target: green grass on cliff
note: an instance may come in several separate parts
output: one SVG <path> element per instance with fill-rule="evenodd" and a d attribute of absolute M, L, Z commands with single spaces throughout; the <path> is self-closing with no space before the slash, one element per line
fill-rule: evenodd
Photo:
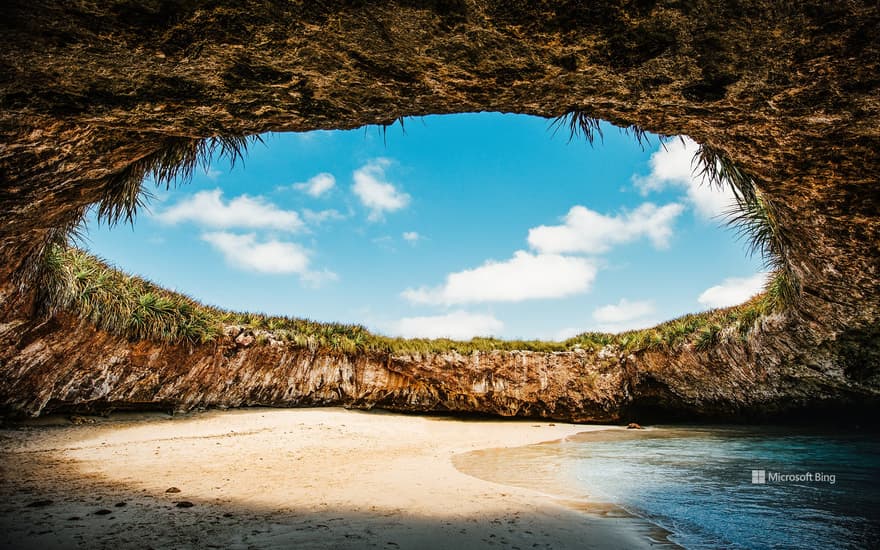
<path fill-rule="evenodd" d="M 317 322 L 306 319 L 227 311 L 204 305 L 182 294 L 167 290 L 142 278 L 126 274 L 78 248 L 55 245 L 47 252 L 45 280 L 40 302 L 47 314 L 66 312 L 77 316 L 110 333 L 130 339 L 172 343 L 204 344 L 220 339 L 226 326 L 241 326 L 253 332 L 256 346 L 276 342 L 298 348 L 351 354 L 356 353 L 407 354 L 457 351 L 461 353 L 498 350 L 520 350 L 542 352 L 568 351 L 578 348 L 595 351 L 609 345 L 630 353 L 674 350 L 689 345 L 702 352 L 725 339 L 746 337 L 763 315 L 777 310 L 776 285 L 772 281 L 767 292 L 740 306 L 687 315 L 650 328 L 617 334 L 586 332 L 562 342 L 507 340 L 492 338 L 475 338 L 468 341 L 392 338 L 371 333 L 364 326 Z"/>
<path fill-rule="evenodd" d="M 46 261 L 46 272 L 41 301 L 50 314 L 62 311 L 72 313 L 106 331 L 131 338 L 170 342 L 188 341 L 194 343 L 211 341 L 221 334 L 215 311 L 183 295 L 166 290 L 146 280 L 126 274 L 109 266 L 95 257 L 75 248 L 67 248 L 56 245 L 49 250 Z"/>

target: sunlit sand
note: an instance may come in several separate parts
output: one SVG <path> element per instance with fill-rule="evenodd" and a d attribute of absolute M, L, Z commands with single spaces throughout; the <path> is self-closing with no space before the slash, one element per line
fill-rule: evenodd
<path fill-rule="evenodd" d="M 78 546 L 88 541 L 90 548 L 154 547 L 283 548 L 472 548 L 476 547 L 537 548 L 649 547 L 658 536 L 649 524 L 625 514 L 597 513 L 589 506 L 534 489 L 496 484 L 463 474 L 452 465 L 455 455 L 477 449 L 518 446 L 554 440 L 603 427 L 529 421 L 469 420 L 322 409 L 279 410 L 255 409 L 197 414 L 184 418 L 148 417 L 80 426 L 38 427 L 6 432 L 3 444 L 3 529 L 11 546 L 24 539 L 48 548 Z"/>

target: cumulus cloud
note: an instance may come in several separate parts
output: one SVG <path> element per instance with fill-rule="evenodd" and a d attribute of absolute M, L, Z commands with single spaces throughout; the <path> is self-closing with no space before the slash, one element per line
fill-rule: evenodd
<path fill-rule="evenodd" d="M 403 239 L 406 241 L 414 244 L 422 238 L 419 233 L 412 231 L 408 232 L 404 232 L 402 235 Z"/>
<path fill-rule="evenodd" d="M 595 322 L 591 329 L 603 332 L 616 333 L 653 326 L 659 321 L 654 301 L 631 301 L 624 298 L 615 304 L 608 304 L 594 309 L 592 316 Z"/>
<path fill-rule="evenodd" d="M 492 315 L 470 313 L 463 311 L 455 311 L 444 315 L 412 317 L 403 318 L 390 324 L 389 329 L 392 335 L 410 338 L 437 338 L 468 339 L 478 336 L 489 336 L 498 334 L 503 328 L 503 323 Z"/>
<path fill-rule="evenodd" d="M 371 161 L 353 172 L 354 184 L 351 189 L 361 202 L 370 212 L 368 218 L 371 222 L 381 220 L 385 213 L 399 210 L 404 208 L 409 204 L 411 197 L 407 194 L 397 189 L 394 184 L 386 180 L 385 171 L 391 162 L 387 159 L 379 158 Z"/>
<path fill-rule="evenodd" d="M 304 209 L 302 212 L 302 216 L 305 221 L 311 225 L 318 225 L 330 221 L 339 221 L 347 219 L 345 215 L 334 209 L 330 209 L 318 211 L 314 211 L 309 209 Z"/>
<path fill-rule="evenodd" d="M 208 191 L 199 191 L 160 212 L 154 216 L 160 222 L 173 225 L 190 221 L 201 226 L 219 229 L 244 228 L 249 229 L 271 229 L 281 231 L 294 232 L 303 228 L 304 224 L 297 211 L 284 210 L 260 196 L 252 197 L 245 195 L 238 196 L 227 202 L 223 200 L 223 192 L 219 189 Z"/>
<path fill-rule="evenodd" d="M 499 262 L 491 260 L 476 268 L 448 274 L 443 285 L 431 288 L 406 289 L 401 296 L 413 303 L 447 305 L 482 302 L 516 302 L 533 299 L 559 298 L 588 290 L 596 275 L 596 265 L 588 259 L 550 254 L 534 254 L 524 251 L 517 251 L 511 259 Z"/>
<path fill-rule="evenodd" d="M 324 172 L 314 176 L 305 182 L 293 184 L 293 188 L 316 198 L 320 197 L 330 191 L 335 185 L 336 181 L 334 175 Z"/>
<path fill-rule="evenodd" d="M 200 237 L 222 254 L 227 263 L 242 270 L 273 274 L 298 274 L 303 281 L 313 284 L 337 278 L 330 271 L 314 272 L 309 270 L 309 256 L 306 250 L 296 243 L 271 239 L 260 242 L 254 233 L 238 234 L 227 232 L 207 232 Z"/>
<path fill-rule="evenodd" d="M 656 248 L 668 248 L 674 222 L 683 210 L 683 206 L 677 202 L 658 207 L 651 203 L 644 203 L 634 210 L 611 216 L 601 214 L 582 206 L 574 206 L 563 219 L 564 224 L 551 226 L 542 225 L 529 230 L 528 241 L 531 247 L 542 253 L 556 254 L 563 253 L 579 253 L 596 254 L 606 252 L 616 245 L 634 241 L 641 238 L 648 238 Z"/>
<path fill-rule="evenodd" d="M 749 277 L 724 279 L 721 284 L 709 288 L 699 295 L 698 302 L 707 307 L 718 308 L 736 305 L 744 302 L 753 296 L 761 292 L 767 282 L 768 274 L 762 272 Z"/>
<path fill-rule="evenodd" d="M 645 318 L 651 315 L 656 311 L 653 302 L 649 301 L 630 301 L 622 298 L 617 304 L 611 304 L 600 307 L 594 310 L 592 315 L 595 320 L 601 323 L 608 324 L 617 324 L 629 322 Z"/>
<path fill-rule="evenodd" d="M 733 195 L 729 188 L 719 189 L 710 185 L 698 168 L 695 172 L 694 156 L 700 146 L 689 138 L 685 137 L 681 140 L 674 140 L 660 146 L 656 152 L 649 158 L 650 174 L 633 176 L 633 182 L 643 194 L 675 187 L 685 190 L 687 198 L 699 215 L 704 218 L 709 219 L 725 214 L 733 203 Z"/>

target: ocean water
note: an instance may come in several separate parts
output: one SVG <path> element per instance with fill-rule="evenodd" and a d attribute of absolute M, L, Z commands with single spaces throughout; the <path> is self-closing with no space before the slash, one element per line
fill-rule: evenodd
<path fill-rule="evenodd" d="M 669 531 L 671 541 L 690 549 L 715 548 L 753 549 L 774 548 L 880 548 L 880 437 L 875 433 L 856 433 L 785 427 L 710 427 L 706 426 L 588 432 L 560 442 L 523 448 L 490 451 L 463 461 L 463 471 L 477 472 L 479 477 L 498 476 L 494 481 L 521 485 L 569 498 L 612 503 Z"/>

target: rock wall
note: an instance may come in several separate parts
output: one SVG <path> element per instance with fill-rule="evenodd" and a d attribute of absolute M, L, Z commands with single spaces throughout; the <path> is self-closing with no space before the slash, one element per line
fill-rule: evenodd
<path fill-rule="evenodd" d="M 405 411 L 477 411 L 506 415 L 528 415 L 583 419 L 609 419 L 615 416 L 622 395 L 623 373 L 616 358 L 597 359 L 586 351 L 563 353 L 502 352 L 395 357 L 362 355 L 351 356 L 299 349 L 277 342 L 256 345 L 251 338 L 234 338 L 229 334 L 213 345 L 192 346 L 186 345 L 169 346 L 144 341 L 133 343 L 98 331 L 72 317 L 61 315 L 42 325 L 12 322 L 0 327 L 0 339 L 8 344 L 0 354 L 5 372 L 0 381 L 0 407 L 28 414 L 66 410 L 86 411 L 119 408 L 160 408 L 179 411 L 208 407 L 341 405 L 368 408 L 376 406 Z"/>
<path fill-rule="evenodd" d="M 880 9 L 875 2 L 611 0 L 597 2 L 488 0 L 320 2 L 193 0 L 122 0 L 100 3 L 9 0 L 0 20 L 0 292 L 4 295 L 0 390 L 6 407 L 31 413 L 68 402 L 167 403 L 175 407 L 327 403 L 546 415 L 555 417 L 613 419 L 628 410 L 732 416 L 831 404 L 876 406 L 878 393 L 880 193 Z M 763 196 L 774 204 L 786 242 L 786 261 L 803 282 L 801 303 L 745 341 L 703 355 L 690 351 L 616 358 L 614 365 L 573 355 L 483 354 L 468 357 L 376 358 L 309 357 L 300 352 L 255 348 L 227 356 L 214 345 L 192 349 L 116 339 L 69 318 L 40 319 L 32 306 L 35 287 L 16 278 L 39 245 L 111 191 L 112 177 L 172 139 L 384 124 L 403 116 L 491 110 L 556 117 L 573 107 L 623 126 L 633 124 L 660 134 L 684 134 L 721 150 L 759 180 Z"/>
<path fill-rule="evenodd" d="M 298 348 L 276 341 L 260 345 L 247 335 L 228 334 L 212 345 L 166 345 L 145 341 L 133 342 L 102 332 L 64 313 L 39 323 L 25 320 L 0 325 L 2 376 L 0 380 L 0 407 L 16 414 L 33 415 L 55 412 L 102 412 L 121 409 L 160 409 L 170 411 L 262 405 L 283 407 L 337 405 L 419 412 L 476 412 L 506 416 L 537 416 L 563 420 L 603 422 L 672 419 L 756 420 L 810 412 L 859 410 L 877 403 L 877 378 L 856 380 L 838 367 L 839 358 L 811 356 L 777 362 L 778 351 L 761 347 L 773 340 L 766 334 L 750 347 L 722 344 L 705 354 L 683 349 L 673 355 L 662 353 L 628 355 L 613 346 L 592 350 L 550 353 L 502 351 L 401 356 L 333 354 Z"/>

